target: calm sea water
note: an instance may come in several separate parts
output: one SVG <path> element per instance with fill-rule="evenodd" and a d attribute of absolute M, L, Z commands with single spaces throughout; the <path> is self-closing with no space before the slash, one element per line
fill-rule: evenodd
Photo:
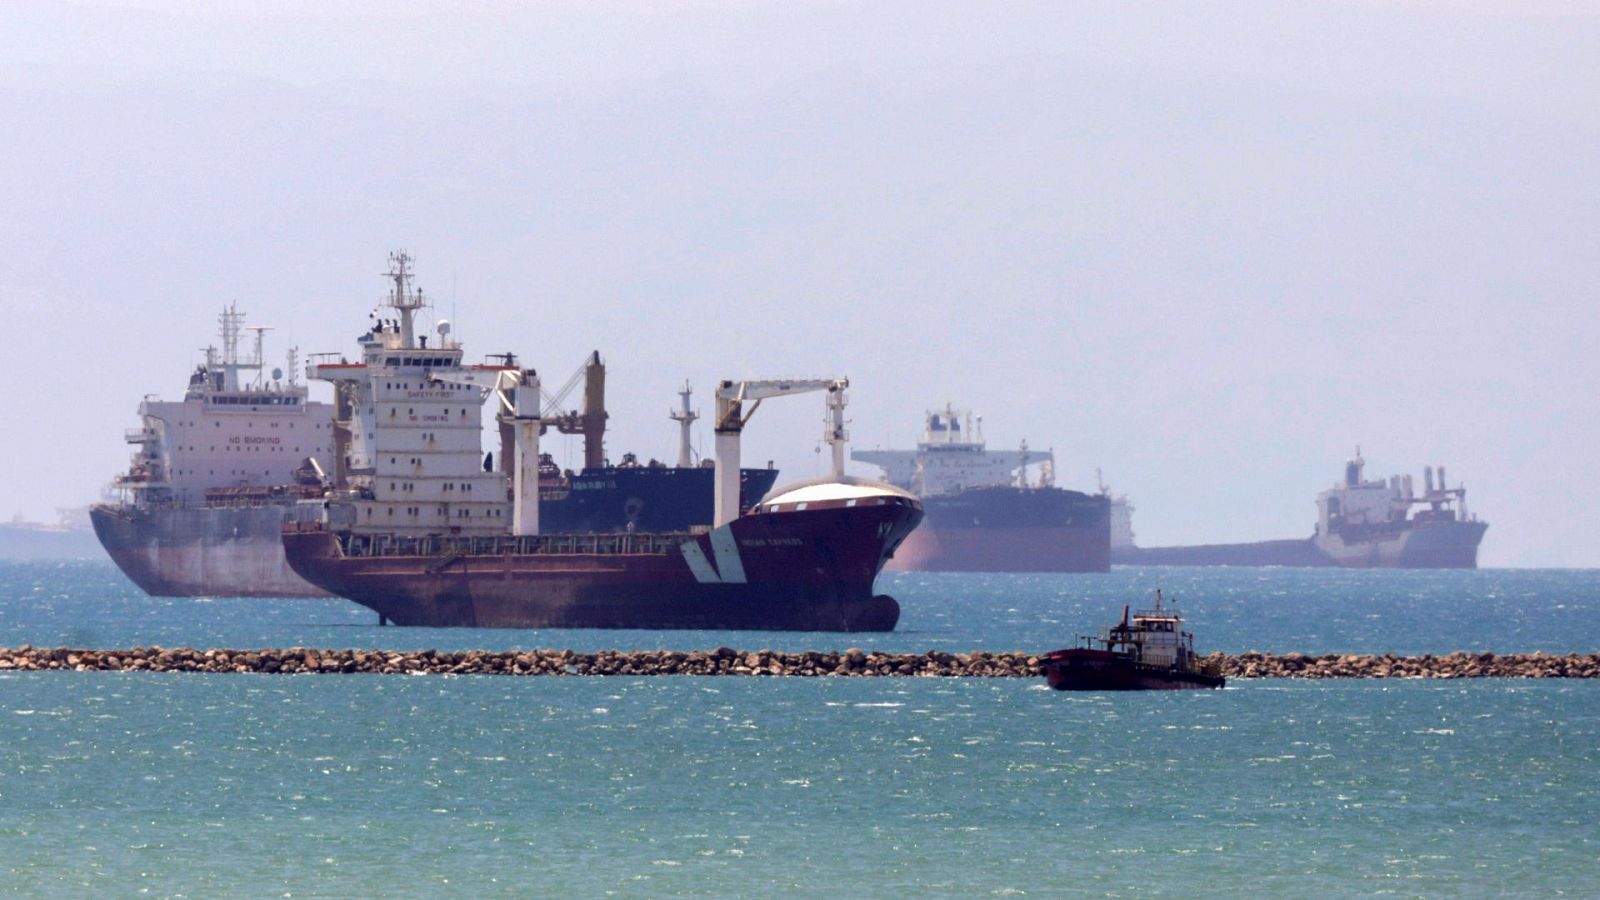
<path fill-rule="evenodd" d="M 1585 682 L 1236 682 L 1225 691 L 1117 696 L 1056 694 L 1028 681 L 909 679 L 549 679 L 32 673 L 0 676 L 0 869 L 10 890 L 33 894 L 318 895 L 514 893 L 944 895 L 1335 894 L 1600 895 L 1600 686 Z M 1203 649 L 1325 652 L 1592 651 L 1600 647 L 1600 572 L 1498 571 L 1440 573 L 1121 569 L 1108 576 L 900 576 L 882 585 L 905 606 L 901 630 L 887 636 L 378 629 L 371 614 L 344 602 L 146 599 L 106 563 L 0 565 L 0 645 L 689 648 L 1051 649 L 1107 622 L 1158 584 L 1179 597 Z"/>

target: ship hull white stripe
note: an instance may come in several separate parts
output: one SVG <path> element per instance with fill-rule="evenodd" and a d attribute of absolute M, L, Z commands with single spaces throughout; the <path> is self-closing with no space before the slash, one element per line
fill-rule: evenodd
<path fill-rule="evenodd" d="M 721 580 L 726 583 L 741 584 L 748 583 L 739 553 L 737 542 L 730 527 L 724 526 L 714 529 L 710 534 L 710 539 L 715 556 L 717 568 L 721 575 Z"/>
<path fill-rule="evenodd" d="M 722 579 L 706 557 L 697 541 L 691 540 L 681 544 L 681 550 L 692 573 L 698 582 L 703 584 L 712 583 L 721 583 Z"/>

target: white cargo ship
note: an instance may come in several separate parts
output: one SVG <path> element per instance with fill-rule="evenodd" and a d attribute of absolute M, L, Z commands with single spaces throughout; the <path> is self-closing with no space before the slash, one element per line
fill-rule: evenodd
<path fill-rule="evenodd" d="M 320 497 L 334 457 L 333 410 L 330 404 L 310 401 L 296 374 L 299 362 L 291 349 L 284 368 L 266 372 L 261 353 L 266 327 L 245 327 L 245 314 L 232 305 L 219 316 L 221 346 L 206 347 L 204 360 L 192 373 L 182 401 L 163 401 L 150 395 L 139 405 L 140 426 L 127 432 L 126 440 L 135 447 L 129 469 L 114 480 L 119 500 L 91 507 L 90 517 L 101 544 L 125 574 L 147 593 L 158 596 L 328 596 L 296 575 L 286 564 L 280 538 L 285 519 L 318 512 L 315 503 L 302 510 L 298 501 Z M 241 349 L 247 331 L 254 331 L 253 348 Z"/>

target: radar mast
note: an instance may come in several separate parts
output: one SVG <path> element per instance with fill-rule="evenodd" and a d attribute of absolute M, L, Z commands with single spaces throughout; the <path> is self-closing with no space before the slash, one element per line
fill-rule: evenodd
<path fill-rule="evenodd" d="M 410 266 L 415 259 L 403 249 L 388 256 L 392 268 L 384 275 L 395 283 L 389 299 L 389 305 L 400 313 L 400 320 L 402 347 L 410 349 L 415 346 L 413 314 L 426 305 L 421 290 L 410 290 L 410 283 L 413 277 Z"/>

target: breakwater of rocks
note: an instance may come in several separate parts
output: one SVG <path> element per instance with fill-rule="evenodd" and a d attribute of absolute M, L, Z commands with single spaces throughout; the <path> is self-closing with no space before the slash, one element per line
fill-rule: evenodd
<path fill-rule="evenodd" d="M 841 652 L 744 651 L 725 647 L 707 651 L 607 651 L 583 653 L 566 650 L 490 651 L 398 651 L 300 648 L 248 650 L 141 647 L 129 649 L 36 648 L 26 645 L 12 649 L 0 648 L 0 671 L 56 670 L 290 674 L 439 674 L 549 676 L 643 676 L 666 675 L 733 676 L 1000 677 L 1029 678 L 1042 676 L 1038 655 L 1016 652 L 925 653 L 917 654 L 871 652 L 854 648 Z M 1254 651 L 1236 655 L 1212 654 L 1226 675 L 1233 678 L 1600 678 L 1600 653 L 1570 655 L 1469 653 L 1411 656 L 1267 654 Z"/>

